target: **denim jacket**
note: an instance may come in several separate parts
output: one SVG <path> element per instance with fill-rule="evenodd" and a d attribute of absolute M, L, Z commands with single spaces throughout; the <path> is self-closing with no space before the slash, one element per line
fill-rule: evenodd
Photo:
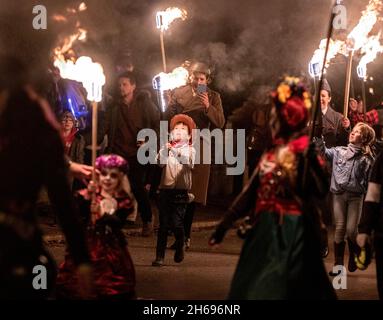
<path fill-rule="evenodd" d="M 347 147 L 341 146 L 330 148 L 326 148 L 323 139 L 317 139 L 315 142 L 321 152 L 332 165 L 332 173 L 330 189 L 331 192 L 337 194 L 345 192 L 345 191 L 354 193 L 365 194 L 367 190 L 367 186 L 371 169 L 373 162 L 373 157 L 363 154 L 362 149 L 350 143 Z"/>

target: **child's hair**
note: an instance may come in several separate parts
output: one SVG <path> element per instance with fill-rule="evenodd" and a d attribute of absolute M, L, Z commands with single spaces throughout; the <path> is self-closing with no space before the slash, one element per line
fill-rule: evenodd
<path fill-rule="evenodd" d="M 366 155 L 372 156 L 374 154 L 373 153 L 371 149 L 371 145 L 375 140 L 375 132 L 372 127 L 365 123 L 361 122 L 360 122 L 355 125 L 354 129 L 357 128 L 359 129 L 361 133 L 362 145 L 363 153 Z"/>

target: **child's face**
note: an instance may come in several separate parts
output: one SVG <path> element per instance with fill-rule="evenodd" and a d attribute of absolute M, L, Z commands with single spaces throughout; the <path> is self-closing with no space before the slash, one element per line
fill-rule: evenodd
<path fill-rule="evenodd" d="M 105 168 L 100 171 L 100 177 L 99 179 L 102 190 L 108 193 L 111 193 L 116 191 L 122 178 L 123 173 L 118 170 L 119 169 L 113 168 Z"/>
<path fill-rule="evenodd" d="M 190 138 L 188 126 L 182 123 L 177 123 L 172 131 L 172 136 L 174 140 L 188 141 Z"/>
<path fill-rule="evenodd" d="M 74 125 L 74 123 L 73 118 L 72 118 L 69 116 L 64 116 L 61 120 L 61 122 L 63 130 L 67 131 L 71 131 L 73 129 Z"/>
<path fill-rule="evenodd" d="M 355 127 L 354 127 L 350 134 L 349 141 L 351 143 L 358 145 L 362 143 L 362 137 L 360 129 L 361 128 L 357 126 Z"/>

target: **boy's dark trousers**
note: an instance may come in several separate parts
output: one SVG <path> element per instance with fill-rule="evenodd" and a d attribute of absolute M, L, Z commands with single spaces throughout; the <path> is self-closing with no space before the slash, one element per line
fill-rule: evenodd
<path fill-rule="evenodd" d="M 159 259 L 164 259 L 167 243 L 168 231 L 169 229 L 173 230 L 176 240 L 176 253 L 182 251 L 185 239 L 184 226 L 184 221 L 188 198 L 187 190 L 171 189 L 161 189 L 159 196 L 159 228 L 157 241 L 156 258 Z"/>

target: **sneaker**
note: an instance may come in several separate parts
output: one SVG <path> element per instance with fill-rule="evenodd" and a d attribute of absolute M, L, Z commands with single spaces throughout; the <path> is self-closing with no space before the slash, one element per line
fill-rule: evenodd
<path fill-rule="evenodd" d="M 143 226 L 141 235 L 144 237 L 148 237 L 152 234 L 153 230 L 151 222 L 149 223 L 144 223 Z"/>
<path fill-rule="evenodd" d="M 185 243 L 185 249 L 186 251 L 190 249 L 191 243 L 191 239 L 190 238 L 186 238 Z"/>
<path fill-rule="evenodd" d="M 164 265 L 164 261 L 163 258 L 155 258 L 157 259 L 152 262 L 152 266 L 159 267 L 163 266 Z"/>

